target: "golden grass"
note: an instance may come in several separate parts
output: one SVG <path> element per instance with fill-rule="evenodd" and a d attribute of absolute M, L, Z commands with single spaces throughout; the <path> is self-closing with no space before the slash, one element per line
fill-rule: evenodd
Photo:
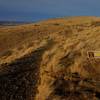
<path fill-rule="evenodd" d="M 40 81 L 36 83 L 37 85 L 32 84 L 33 87 L 35 87 L 35 93 L 36 91 L 35 98 L 37 100 L 73 100 L 73 98 L 76 100 L 99 100 L 100 98 L 99 93 L 100 95 L 100 86 L 97 84 L 100 84 L 100 59 L 89 59 L 87 53 L 87 52 L 92 50 L 95 51 L 99 51 L 100 49 L 100 18 L 98 17 L 82 17 L 60 18 L 55 19 L 51 19 L 33 24 L 14 26 L 0 27 L 0 61 L 1 77 L 3 77 L 3 68 L 7 70 L 12 70 L 12 67 L 9 68 L 10 64 L 15 63 L 13 66 L 14 68 L 17 60 L 22 61 L 19 59 L 24 59 L 24 56 L 27 62 L 28 60 L 33 53 L 34 55 L 34 59 L 36 59 L 34 62 L 31 57 L 32 63 L 31 61 L 31 67 L 32 67 L 36 66 L 37 62 L 39 63 L 37 67 L 37 80 Z M 25 77 L 25 84 L 27 83 L 27 79 Z M 41 55 L 39 51 L 43 50 L 42 54 Z M 28 99 L 27 97 L 26 100 L 32 100 L 33 98 Z M 23 62 L 23 67 L 24 65 L 24 60 L 22 60 Z M 27 67 L 30 66 L 29 62 Z M 16 74 L 19 74 L 16 72 L 15 70 Z M 27 89 L 24 91 L 28 91 Z M 20 95 L 23 97 L 21 93 Z M 5 94 L 5 97 L 7 100 L 6 96 Z M 25 57 L 28 56 L 29 58 Z M 7 73 L 6 70 L 5 73 Z M 8 79 L 7 82 L 9 81 Z"/>

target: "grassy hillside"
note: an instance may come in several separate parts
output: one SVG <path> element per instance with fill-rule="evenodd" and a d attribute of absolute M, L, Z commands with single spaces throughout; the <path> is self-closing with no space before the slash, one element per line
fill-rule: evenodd
<path fill-rule="evenodd" d="M 51 19 L 32 24 L 28 24 L 15 26 L 4 26 L 0 27 L 0 100 L 99 100 L 100 98 L 100 59 L 94 58 L 93 59 L 89 58 L 87 52 L 90 51 L 100 51 L 100 18 L 98 17 L 72 17 L 68 18 L 61 18 Z"/>

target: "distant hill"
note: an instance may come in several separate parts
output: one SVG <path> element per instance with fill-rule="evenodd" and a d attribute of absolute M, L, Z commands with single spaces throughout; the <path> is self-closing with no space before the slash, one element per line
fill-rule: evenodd
<path fill-rule="evenodd" d="M 25 24 L 29 24 L 31 22 L 27 22 L 15 21 L 0 21 L 0 26 L 9 26 L 18 25 Z"/>

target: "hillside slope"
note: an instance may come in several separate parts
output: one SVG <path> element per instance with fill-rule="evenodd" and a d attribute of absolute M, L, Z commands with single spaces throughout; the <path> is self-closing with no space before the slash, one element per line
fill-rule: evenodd
<path fill-rule="evenodd" d="M 94 58 L 89 58 L 87 52 L 92 51 L 100 51 L 100 18 L 98 17 L 71 17 L 69 18 L 63 18 L 51 19 L 32 24 L 21 25 L 15 26 L 6 26 L 0 27 L 0 100 L 99 100 L 100 98 L 100 59 Z"/>

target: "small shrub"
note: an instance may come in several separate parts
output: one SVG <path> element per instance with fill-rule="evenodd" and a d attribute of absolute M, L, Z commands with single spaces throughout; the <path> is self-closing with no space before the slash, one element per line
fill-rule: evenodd
<path fill-rule="evenodd" d="M 54 23 L 53 25 L 57 26 L 61 25 L 59 23 Z"/>

